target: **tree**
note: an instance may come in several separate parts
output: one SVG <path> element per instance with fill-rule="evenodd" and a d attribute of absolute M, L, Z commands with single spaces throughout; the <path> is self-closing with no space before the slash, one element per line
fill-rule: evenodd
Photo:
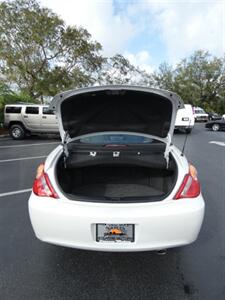
<path fill-rule="evenodd" d="M 36 98 L 55 94 L 60 91 L 72 87 L 84 86 L 94 82 L 96 79 L 96 73 L 100 68 L 104 60 L 100 54 L 101 46 L 99 43 L 91 40 L 91 36 L 88 31 L 80 27 L 70 26 L 66 26 L 63 20 L 47 8 L 40 7 L 39 3 L 35 0 L 15 0 L 13 1 L 5 1 L 0 4 L 0 67 L 4 80 L 17 86 L 17 88 L 28 93 L 31 97 Z"/>
<path fill-rule="evenodd" d="M 21 102 L 34 102 L 34 100 L 28 95 L 22 92 L 16 93 L 10 89 L 7 85 L 0 81 L 0 123 L 4 122 L 3 121 L 3 117 L 4 107 L 6 104 L 11 104 Z"/>
<path fill-rule="evenodd" d="M 161 88 L 167 89 L 175 92 L 181 96 L 185 103 L 189 103 L 196 106 L 201 106 L 208 110 L 212 110 L 224 112 L 225 104 L 225 57 L 221 58 L 213 57 L 206 51 L 199 50 L 195 52 L 189 57 L 184 59 L 174 67 L 170 66 L 165 63 L 160 66 L 158 71 L 154 73 L 153 78 L 154 76 L 155 85 Z"/>
<path fill-rule="evenodd" d="M 224 58 L 219 58 L 213 57 L 206 51 L 197 51 L 188 58 L 184 60 L 178 65 L 176 81 L 177 81 L 177 87 L 179 90 L 179 83 L 183 82 L 183 93 L 185 92 L 186 99 L 189 93 L 189 101 L 191 101 L 195 104 L 201 105 L 207 109 L 217 109 L 218 102 L 221 98 L 224 91 L 225 85 L 225 62 Z"/>
<path fill-rule="evenodd" d="M 120 54 L 116 54 L 115 56 L 109 58 L 105 58 L 105 60 L 102 66 L 102 68 L 99 74 L 98 83 L 101 84 L 124 84 L 145 85 L 150 85 L 151 83 L 151 75 L 137 67 L 136 67 L 130 63 L 130 61 Z"/>
<path fill-rule="evenodd" d="M 174 89 L 174 75 L 175 77 L 174 71 L 172 66 L 165 62 L 161 64 L 160 63 L 158 71 L 153 73 L 153 75 L 154 85 L 155 85 L 160 88 L 173 91 Z"/>

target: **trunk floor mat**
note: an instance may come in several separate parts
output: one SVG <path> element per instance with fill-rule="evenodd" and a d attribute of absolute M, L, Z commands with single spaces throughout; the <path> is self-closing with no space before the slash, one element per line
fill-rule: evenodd
<path fill-rule="evenodd" d="M 111 183 L 107 184 L 91 184 L 78 187 L 72 192 L 75 194 L 81 194 L 87 196 L 92 196 L 96 197 L 100 196 L 107 197 L 132 197 L 159 196 L 164 195 L 164 192 L 160 190 L 156 189 L 152 187 L 140 184 L 116 184 Z"/>

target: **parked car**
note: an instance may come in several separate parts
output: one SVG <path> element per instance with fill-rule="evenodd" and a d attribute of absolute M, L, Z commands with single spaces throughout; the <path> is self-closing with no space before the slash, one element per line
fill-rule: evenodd
<path fill-rule="evenodd" d="M 190 134 L 194 126 L 195 120 L 194 118 L 192 105 L 188 104 L 184 104 L 184 108 L 178 109 L 176 117 L 175 125 L 175 129 L 183 131 Z"/>
<path fill-rule="evenodd" d="M 222 116 L 214 112 L 208 112 L 208 120 L 210 121 L 215 120 L 219 120 L 223 117 Z"/>
<path fill-rule="evenodd" d="M 29 214 L 35 234 L 42 241 L 58 245 L 83 249 L 103 251 L 133 251 L 156 250 L 189 244 L 196 240 L 201 227 L 204 215 L 204 202 L 201 192 L 196 170 L 187 160 L 183 153 L 171 143 L 177 111 L 179 107 L 183 107 L 183 102 L 176 94 L 162 90 L 131 86 L 103 86 L 73 90 L 56 95 L 50 106 L 55 109 L 58 117 L 62 144 L 51 152 L 44 163 L 39 166 L 31 195 L 29 199 Z"/>
<path fill-rule="evenodd" d="M 48 105 L 26 104 L 15 104 L 11 105 L 6 105 L 4 111 L 4 127 L 9 129 L 9 133 L 12 138 L 16 140 L 21 140 L 27 135 L 35 134 L 40 133 L 57 133 L 59 132 L 57 119 L 55 115 L 53 110 L 49 109 Z"/>
<path fill-rule="evenodd" d="M 210 121 L 205 124 L 205 126 L 207 129 L 211 129 L 213 131 L 225 130 L 225 119 L 219 119 L 221 120 Z"/>
<path fill-rule="evenodd" d="M 207 122 L 208 120 L 208 114 L 200 107 L 193 107 L 193 112 L 196 123 L 197 122 L 199 121 L 199 122 L 203 121 L 201 122 Z"/>

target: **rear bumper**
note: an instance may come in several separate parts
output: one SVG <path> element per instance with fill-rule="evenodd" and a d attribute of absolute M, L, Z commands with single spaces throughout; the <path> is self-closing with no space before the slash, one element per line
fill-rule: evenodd
<path fill-rule="evenodd" d="M 195 121 L 198 122 L 207 122 L 208 121 L 208 117 L 195 117 Z"/>
<path fill-rule="evenodd" d="M 32 193 L 29 200 L 29 210 L 31 221 L 35 234 L 40 240 L 54 244 L 75 248 L 102 251 L 141 251 L 154 250 L 179 246 L 188 244 L 196 240 L 201 227 L 204 215 L 204 201 L 201 195 L 194 199 L 177 200 L 152 203 L 130 204 L 107 204 L 67 201 L 42 197 L 38 197 Z M 99 242 L 96 241 L 96 223 L 125 224 L 135 224 L 135 241 L 131 243 Z"/>
<path fill-rule="evenodd" d="M 193 129 L 194 126 L 192 125 L 175 125 L 175 129 L 185 129 L 183 130 L 189 129 Z"/>

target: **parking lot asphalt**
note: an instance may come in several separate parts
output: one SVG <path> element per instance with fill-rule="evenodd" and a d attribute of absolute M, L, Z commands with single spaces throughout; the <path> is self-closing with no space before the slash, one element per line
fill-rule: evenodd
<path fill-rule="evenodd" d="M 204 124 L 196 124 L 194 130 L 188 137 L 185 152 L 188 159 L 197 167 L 203 193 L 206 203 L 206 212 L 203 226 L 197 241 L 189 246 L 168 250 L 166 255 L 160 256 L 153 252 L 127 253 L 111 253 L 84 251 L 55 246 L 43 243 L 36 239 L 32 230 L 28 214 L 27 203 L 30 191 L 23 192 L 31 188 L 37 166 L 42 162 L 51 150 L 55 148 L 60 141 L 56 139 L 49 139 L 41 137 L 22 141 L 14 141 L 9 138 L 0 138 L 0 284 L 0 299 L 102 299 L 204 299 L 225 299 L 225 187 L 224 183 L 225 173 L 225 132 L 212 132 L 204 130 Z M 173 141 L 181 149 L 186 135 L 179 133 L 174 135 Z"/>

